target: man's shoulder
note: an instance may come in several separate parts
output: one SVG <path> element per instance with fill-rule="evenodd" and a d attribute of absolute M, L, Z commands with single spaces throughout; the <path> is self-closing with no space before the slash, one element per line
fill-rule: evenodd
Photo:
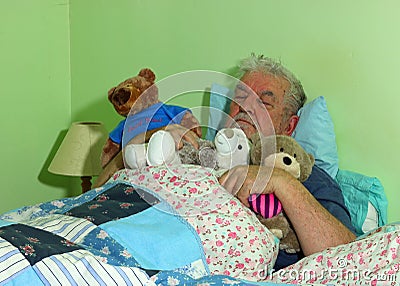
<path fill-rule="evenodd" d="M 323 188 L 321 189 L 327 190 L 332 189 L 337 190 L 341 192 L 340 188 L 337 182 L 325 171 L 321 168 L 315 165 L 314 165 L 311 173 L 309 177 L 303 184 L 308 190 L 312 193 L 317 190 Z"/>

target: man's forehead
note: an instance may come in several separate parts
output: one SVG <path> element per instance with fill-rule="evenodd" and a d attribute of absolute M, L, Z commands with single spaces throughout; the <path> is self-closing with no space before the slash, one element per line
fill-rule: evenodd
<path fill-rule="evenodd" d="M 239 90 L 247 92 L 253 92 L 260 96 L 265 95 L 273 97 L 273 96 L 277 96 L 282 93 L 283 95 L 290 86 L 290 83 L 286 78 L 277 76 L 272 74 L 267 74 L 260 72 L 251 72 L 243 75 L 240 81 L 238 82 L 236 90 Z"/>
<path fill-rule="evenodd" d="M 236 87 L 236 93 L 240 92 L 244 92 L 248 94 L 252 94 L 256 95 L 260 97 L 265 96 L 270 97 L 274 97 L 276 96 L 273 90 L 267 87 L 258 89 L 252 88 L 247 85 L 246 84 L 241 82 L 242 83 L 238 83 Z"/>
<path fill-rule="evenodd" d="M 288 80 L 285 77 L 276 75 L 270 73 L 266 73 L 261 71 L 251 71 L 253 72 L 248 72 L 243 75 L 240 80 L 243 83 L 251 87 L 254 85 L 265 86 L 285 87 L 286 86 L 290 84 Z"/>

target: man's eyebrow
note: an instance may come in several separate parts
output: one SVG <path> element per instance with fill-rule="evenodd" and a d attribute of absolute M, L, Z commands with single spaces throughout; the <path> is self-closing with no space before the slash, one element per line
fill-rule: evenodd
<path fill-rule="evenodd" d="M 275 95 L 272 91 L 266 90 L 264 92 L 263 90 L 260 94 L 262 97 L 262 95 L 266 95 L 272 97 L 276 96 Z"/>
<path fill-rule="evenodd" d="M 249 89 L 246 85 L 242 84 L 239 84 L 235 87 L 238 89 L 244 91 L 249 90 Z"/>

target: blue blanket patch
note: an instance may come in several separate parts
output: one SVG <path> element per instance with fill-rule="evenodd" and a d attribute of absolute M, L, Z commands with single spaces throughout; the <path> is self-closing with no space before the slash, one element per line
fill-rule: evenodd
<path fill-rule="evenodd" d="M 135 258 L 144 269 L 172 270 L 189 264 L 197 260 L 203 260 L 203 264 L 206 265 L 202 244 L 195 230 L 185 221 L 181 217 L 165 211 L 157 204 L 157 207 L 152 207 L 135 215 L 124 218 L 117 221 L 112 221 L 99 226 L 115 238 L 134 255 Z"/>
<path fill-rule="evenodd" d="M 107 263 L 113 265 L 119 266 L 136 267 L 140 268 L 141 266 L 127 251 L 124 247 L 122 247 L 118 241 L 117 241 L 107 233 L 100 228 L 96 228 L 96 229 L 88 234 L 80 244 L 84 246 L 88 250 L 95 255 L 107 259 Z"/>
<path fill-rule="evenodd" d="M 43 284 L 41 280 L 39 280 L 37 275 L 34 269 L 32 268 L 27 268 L 22 271 L 12 276 L 5 280 L 0 280 L 0 284 L 4 286 L 11 286 L 26 285 L 33 286 L 38 285 L 43 286 Z"/>
<path fill-rule="evenodd" d="M 225 286 L 229 286 L 233 285 L 238 286 L 269 286 L 296 285 L 294 284 L 284 284 L 268 282 L 255 282 L 236 279 L 236 278 L 224 275 L 212 275 L 203 277 L 196 279 L 187 275 L 175 272 L 169 271 L 162 271 L 155 276 L 155 281 L 156 285 L 171 285 L 169 284 L 178 285 L 204 285 Z"/>
<path fill-rule="evenodd" d="M 13 222 L 7 221 L 0 219 L 0 227 L 7 226 L 13 224 Z"/>

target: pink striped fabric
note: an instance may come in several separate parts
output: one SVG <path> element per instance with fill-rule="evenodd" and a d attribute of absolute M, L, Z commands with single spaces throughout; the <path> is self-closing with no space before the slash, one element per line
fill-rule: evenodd
<path fill-rule="evenodd" d="M 272 194 L 251 194 L 248 200 L 250 205 L 250 207 L 254 212 L 259 214 L 265 218 L 270 218 L 277 215 L 278 214 L 282 211 L 282 206 L 280 201 Z"/>

